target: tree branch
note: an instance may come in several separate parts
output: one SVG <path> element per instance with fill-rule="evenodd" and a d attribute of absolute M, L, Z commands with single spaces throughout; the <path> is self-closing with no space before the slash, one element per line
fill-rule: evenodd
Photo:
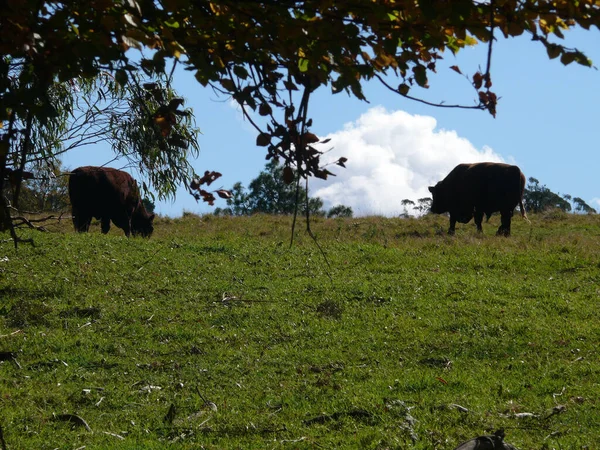
<path fill-rule="evenodd" d="M 399 92 L 399 90 L 392 87 L 378 74 L 373 75 L 387 88 L 393 92 L 405 98 L 425 104 L 431 106 L 445 108 L 471 109 L 482 110 L 486 109 L 485 106 L 480 104 L 478 105 L 469 106 L 457 104 L 450 105 L 450 104 L 439 103 L 435 103 L 431 102 L 415 97 L 408 95 L 403 94 Z"/>

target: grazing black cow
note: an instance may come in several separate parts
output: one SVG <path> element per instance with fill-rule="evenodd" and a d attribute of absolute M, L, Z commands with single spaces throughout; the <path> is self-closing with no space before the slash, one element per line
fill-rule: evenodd
<path fill-rule="evenodd" d="M 526 215 L 522 200 L 526 181 L 524 175 L 517 166 L 500 163 L 485 162 L 472 164 L 459 164 L 441 181 L 434 186 L 428 187 L 433 197 L 431 208 L 432 213 L 450 213 L 450 221 L 449 234 L 454 234 L 456 222 L 467 223 L 474 217 L 478 232 L 482 232 L 482 222 L 484 214 L 489 217 L 493 212 L 501 212 L 501 224 L 497 231 L 497 235 L 509 236 L 512 216 L 516 206 L 520 205 L 521 215 L 526 219 Z"/>
<path fill-rule="evenodd" d="M 103 233 L 108 233 L 111 221 L 118 227 L 124 230 L 126 236 L 137 235 L 148 237 L 152 234 L 154 214 L 148 214 L 141 201 L 138 187 L 136 182 L 128 173 L 112 168 L 85 166 L 73 170 L 69 178 L 69 194 L 72 207 L 73 221 L 76 232 L 88 232 L 92 217 L 101 220 L 101 228 Z"/>

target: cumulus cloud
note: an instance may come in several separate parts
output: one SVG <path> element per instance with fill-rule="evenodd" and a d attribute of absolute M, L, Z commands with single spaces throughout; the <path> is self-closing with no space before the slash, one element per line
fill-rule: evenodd
<path fill-rule="evenodd" d="M 343 129 L 322 137 L 332 139 L 322 150 L 333 149 L 322 157 L 322 162 L 334 161 L 343 156 L 347 158 L 346 169 L 336 167 L 336 176 L 323 180 L 312 180 L 311 195 L 320 197 L 324 202 L 326 208 L 341 204 L 352 207 L 356 216 L 374 215 L 395 216 L 405 211 L 400 200 L 407 199 L 416 201 L 420 198 L 431 196 L 427 188 L 445 177 L 453 167 L 462 162 L 502 161 L 501 157 L 488 147 L 477 149 L 466 139 L 458 136 L 456 132 L 451 130 L 436 129 L 437 123 L 433 117 L 428 116 L 412 115 L 403 111 L 388 111 L 382 107 L 373 107 L 354 122 L 343 125 Z"/>

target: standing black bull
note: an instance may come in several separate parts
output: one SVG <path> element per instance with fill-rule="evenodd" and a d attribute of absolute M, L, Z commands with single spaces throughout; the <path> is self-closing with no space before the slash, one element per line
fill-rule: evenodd
<path fill-rule="evenodd" d="M 431 208 L 432 213 L 450 213 L 450 221 L 449 234 L 454 234 L 456 222 L 467 223 L 474 217 L 478 232 L 482 232 L 482 222 L 484 214 L 489 217 L 493 212 L 499 211 L 501 215 L 501 224 L 497 231 L 497 235 L 509 236 L 512 217 L 516 206 L 520 205 L 521 215 L 526 219 L 526 215 L 522 200 L 526 181 L 524 175 L 517 166 L 500 163 L 485 162 L 472 164 L 459 164 L 441 181 L 434 186 L 428 187 L 433 197 Z"/>
<path fill-rule="evenodd" d="M 101 228 L 103 233 L 108 233 L 111 221 L 118 227 L 124 230 L 127 237 L 131 234 L 148 237 L 152 234 L 154 214 L 148 214 L 140 199 L 139 190 L 136 182 L 128 173 L 112 168 L 85 166 L 73 170 L 69 178 L 69 194 L 72 207 L 73 221 L 76 232 L 87 232 L 93 217 L 101 220 Z"/>

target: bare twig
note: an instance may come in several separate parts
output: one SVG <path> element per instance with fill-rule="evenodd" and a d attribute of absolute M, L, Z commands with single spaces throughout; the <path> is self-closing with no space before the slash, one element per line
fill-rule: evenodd
<path fill-rule="evenodd" d="M 69 422 L 75 425 L 82 426 L 88 431 L 91 432 L 91 428 L 85 420 L 79 416 L 74 414 L 59 414 L 54 417 L 58 420 Z"/>
<path fill-rule="evenodd" d="M 392 91 L 408 99 L 422 103 L 431 106 L 443 108 L 471 109 L 484 110 L 485 106 L 480 104 L 471 106 L 457 104 L 453 104 L 437 103 L 431 102 L 415 97 L 406 94 L 402 94 L 399 90 L 389 85 L 379 74 L 373 75 L 387 88 Z"/>
<path fill-rule="evenodd" d="M 487 61 L 485 79 L 489 84 L 490 78 L 490 73 L 492 54 L 492 47 L 494 39 L 494 6 L 495 8 L 494 0 L 490 0 L 490 37 L 488 49 Z"/>
<path fill-rule="evenodd" d="M 11 333 L 4 335 L 0 335 L 0 338 L 8 337 L 13 336 L 17 334 L 22 332 L 22 330 L 18 329 L 20 330 L 17 330 Z"/>

